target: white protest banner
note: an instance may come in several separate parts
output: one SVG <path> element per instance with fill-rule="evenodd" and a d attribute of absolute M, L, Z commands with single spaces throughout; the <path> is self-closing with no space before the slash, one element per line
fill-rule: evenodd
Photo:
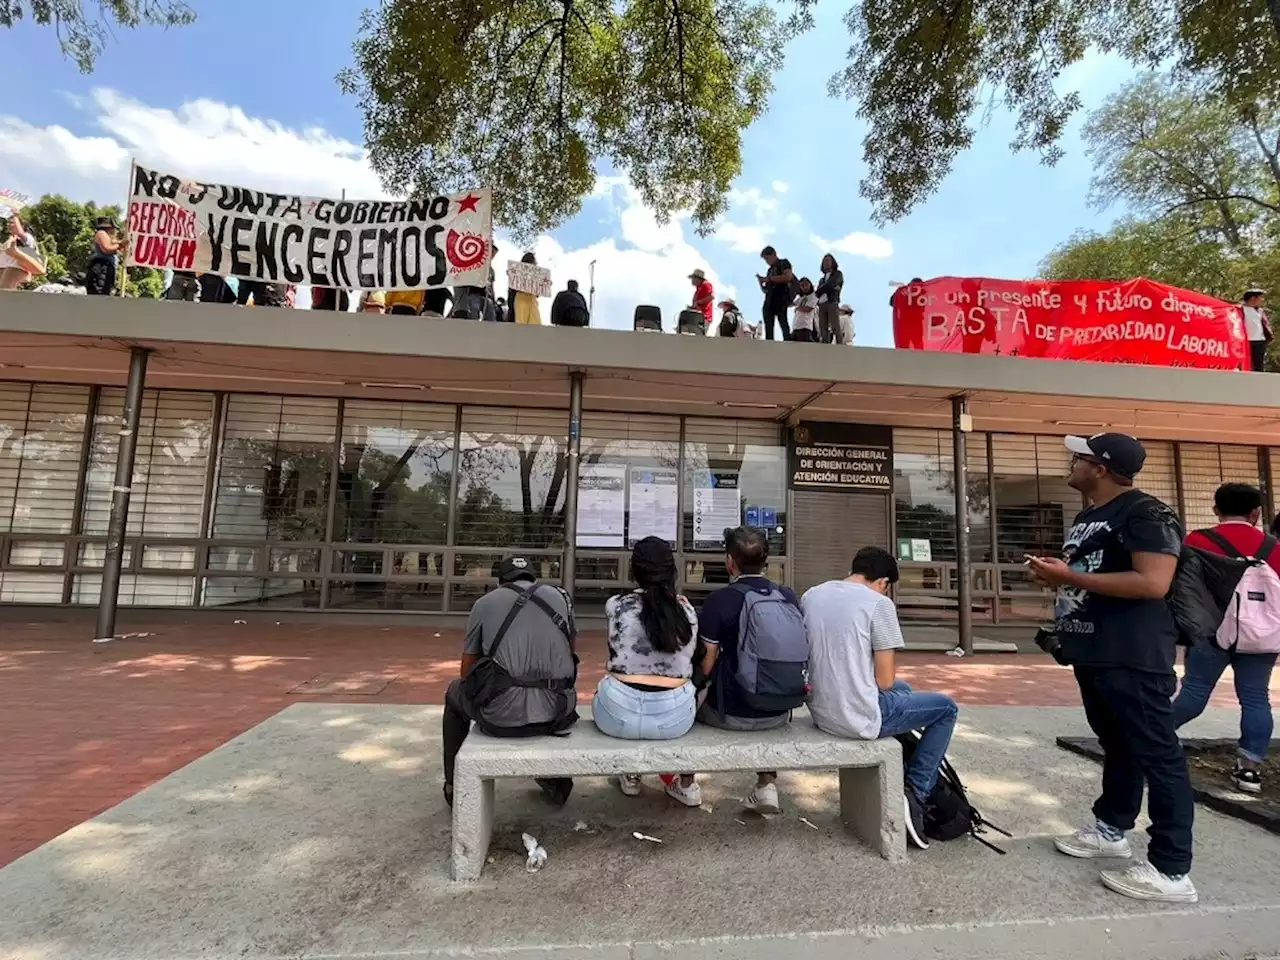
<path fill-rule="evenodd" d="M 508 285 L 509 290 L 529 293 L 539 297 L 546 297 L 551 295 L 551 273 L 549 269 L 520 261 L 508 261 L 507 265 Z"/>
<path fill-rule="evenodd" d="M 410 200 L 359 201 L 305 197 L 201 182 L 134 165 L 129 199 L 127 265 L 191 271 L 256 280 L 360 290 L 412 290 L 454 285 L 486 286 L 492 252 L 492 207 L 489 189 Z"/>

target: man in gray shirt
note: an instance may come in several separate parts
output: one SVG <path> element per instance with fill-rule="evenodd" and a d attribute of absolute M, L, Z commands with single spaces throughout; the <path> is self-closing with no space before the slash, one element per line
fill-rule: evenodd
<path fill-rule="evenodd" d="M 518 737 L 566 733 L 576 719 L 576 632 L 570 598 L 559 586 L 538 583 L 532 564 L 526 557 L 514 556 L 501 561 L 496 570 L 499 588 L 478 599 L 471 611 L 461 663 L 461 678 L 452 682 L 446 694 L 443 719 L 444 795 L 451 806 L 456 757 L 474 721 L 491 736 Z M 465 679 L 479 662 L 492 656 L 502 688 L 482 703 L 475 701 Z M 570 778 L 537 781 L 545 793 L 558 804 L 566 802 L 573 785 Z"/>

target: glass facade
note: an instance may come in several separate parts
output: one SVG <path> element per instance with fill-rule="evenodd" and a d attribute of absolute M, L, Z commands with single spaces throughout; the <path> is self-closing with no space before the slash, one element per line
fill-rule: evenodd
<path fill-rule="evenodd" d="M 279 609 L 462 611 L 494 585 L 494 564 L 514 548 L 531 557 L 544 579 L 562 582 L 568 411 L 151 390 L 144 394 L 122 575 L 121 604 L 145 606 L 237 606 Z M 772 578 L 788 582 L 789 503 L 784 429 L 771 421 L 586 412 L 582 420 L 576 600 L 589 613 L 629 582 L 629 546 L 642 536 L 659 535 L 673 542 L 685 591 L 696 599 L 728 581 L 721 544 L 724 527 L 746 522 L 769 531 Z M 120 389 L 0 382 L 0 603 L 91 604 L 98 601 L 123 403 Z M 1047 613 L 1047 595 L 1026 580 L 1024 553 L 1056 553 L 1082 501 L 1065 483 L 1070 460 L 1060 437 L 974 433 L 967 440 L 971 576 L 976 618 L 1037 621 Z M 893 528 L 903 573 L 897 596 L 905 617 L 954 618 L 957 587 L 952 440 L 949 430 L 894 430 Z M 1275 469 L 1273 452 L 1249 446 L 1151 441 L 1142 487 L 1180 509 L 1191 528 L 1212 523 L 1212 491 L 1228 479 L 1259 483 Z"/>

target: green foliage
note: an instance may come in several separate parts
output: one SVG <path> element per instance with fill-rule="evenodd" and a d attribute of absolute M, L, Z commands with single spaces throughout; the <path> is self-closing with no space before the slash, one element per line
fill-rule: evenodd
<path fill-rule="evenodd" d="M 0 0 L 0 27 L 11 27 L 17 22 L 27 18 L 39 25 L 53 27 L 64 55 L 75 60 L 82 73 L 91 73 L 97 58 L 110 38 L 112 27 L 135 28 L 143 24 L 163 26 L 183 26 L 194 22 L 195 15 L 183 0 L 92 0 L 88 3 L 83 0 Z"/>
<path fill-rule="evenodd" d="M 1081 104 L 1077 94 L 1056 89 L 1064 69 L 1080 61 L 1088 50 L 1119 54 L 1140 67 L 1172 62 L 1220 94 L 1233 109 L 1244 110 L 1259 102 L 1280 100 L 1280 0 L 938 0 L 860 0 L 845 17 L 853 38 L 849 65 L 831 80 L 831 93 L 853 98 L 870 129 L 863 146 L 868 171 L 861 186 L 880 220 L 896 220 L 935 190 L 950 170 L 955 156 L 971 144 L 984 95 L 1003 104 L 1018 117 L 1013 149 L 1036 149 L 1048 164 L 1061 157 L 1060 138 L 1068 120 Z"/>
<path fill-rule="evenodd" d="M 1091 199 L 1099 208 L 1120 202 L 1132 213 L 1105 233 L 1081 232 L 1050 253 L 1041 264 L 1041 275 L 1051 279 L 1085 278 L 1122 279 L 1143 276 L 1236 302 L 1250 284 L 1280 292 L 1280 113 L 1262 107 L 1245 110 L 1229 107 L 1220 90 L 1175 84 L 1161 77 L 1144 77 L 1118 93 L 1090 117 L 1083 131 L 1095 168 Z"/>
<path fill-rule="evenodd" d="M 339 77 L 344 89 L 360 98 L 372 164 L 390 191 L 429 194 L 484 185 L 495 188 L 495 218 L 522 237 L 556 225 L 576 213 L 595 184 L 597 164 L 604 162 L 627 175 L 659 216 L 690 209 L 697 227 L 706 232 L 726 208 L 725 195 L 741 168 L 741 132 L 764 111 L 773 73 L 781 64 L 782 29 L 769 5 L 753 0 L 632 0 L 618 5 L 591 0 L 481 0 L 461 5 L 450 0 L 394 0 L 366 13 L 354 47 L 356 66 Z"/>
<path fill-rule="evenodd" d="M 93 251 L 94 222 L 98 217 L 109 216 L 121 223 L 121 211 L 119 205 L 99 206 L 91 202 L 80 204 L 60 195 L 45 195 L 37 202 L 22 209 L 20 215 L 23 222 L 36 235 L 39 248 L 46 261 L 46 278 L 56 281 L 64 276 L 78 278 L 84 274 Z M 163 293 L 163 272 L 150 268 L 129 268 L 126 283 L 126 295 L 157 299 Z"/>

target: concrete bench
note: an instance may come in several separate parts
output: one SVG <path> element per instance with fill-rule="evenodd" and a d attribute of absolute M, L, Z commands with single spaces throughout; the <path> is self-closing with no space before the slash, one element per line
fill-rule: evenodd
<path fill-rule="evenodd" d="M 901 747 L 895 739 L 867 741 L 838 738 L 819 731 L 803 714 L 784 727 L 763 732 L 733 732 L 697 725 L 685 736 L 672 741 L 628 741 L 607 737 L 585 716 L 569 736 L 497 740 L 474 729 L 457 757 L 452 828 L 452 875 L 456 881 L 476 880 L 482 873 L 493 831 L 496 779 L 610 776 L 626 773 L 651 774 L 684 771 L 707 773 L 746 771 L 838 769 L 841 813 L 846 824 L 884 858 L 894 861 L 906 858 Z"/>

